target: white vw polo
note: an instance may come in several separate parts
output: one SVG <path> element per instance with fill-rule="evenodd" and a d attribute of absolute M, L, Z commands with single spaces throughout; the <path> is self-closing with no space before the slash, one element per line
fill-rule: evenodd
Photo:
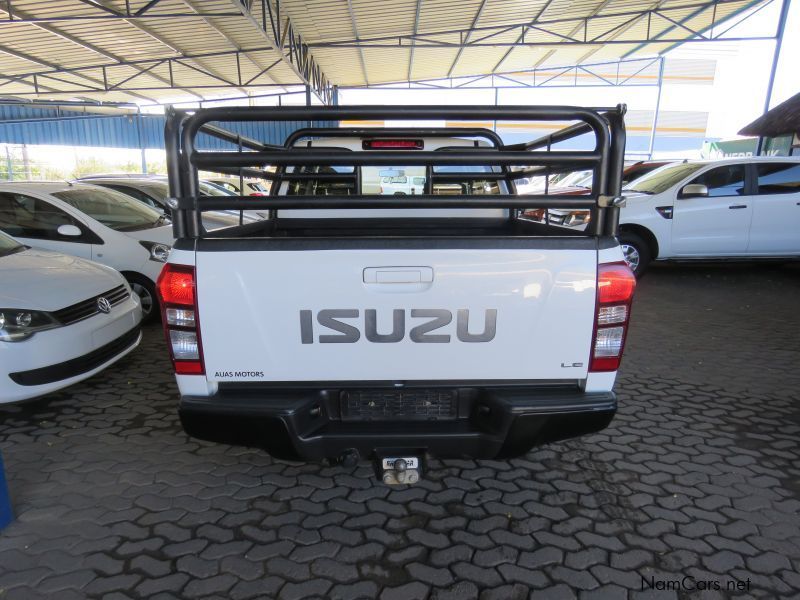
<path fill-rule="evenodd" d="M 0 183 L 0 230 L 33 247 L 60 252 L 92 260 L 119 270 L 141 299 L 143 318 L 147 320 L 158 315 L 155 283 L 173 244 L 172 226 L 164 215 L 123 193 L 97 186 L 79 183 L 31 182 Z"/>
<path fill-rule="evenodd" d="M 0 390 L 0 403 L 14 402 L 47 394 L 83 380 L 97 373 L 127 354 L 137 346 L 141 338 L 139 327 L 142 316 L 140 302 L 123 277 L 111 268 L 72 256 L 30 248 L 0 232 Z"/>

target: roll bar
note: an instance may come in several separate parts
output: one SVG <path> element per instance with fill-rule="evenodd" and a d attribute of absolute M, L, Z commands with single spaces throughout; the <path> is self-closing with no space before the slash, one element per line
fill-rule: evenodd
<path fill-rule="evenodd" d="M 571 208 L 592 210 L 589 233 L 595 235 L 618 235 L 619 209 L 615 200 L 620 197 L 625 141 L 624 104 L 613 108 L 590 108 L 563 106 L 488 106 L 462 107 L 412 106 L 239 107 L 219 107 L 188 111 L 168 107 L 165 134 L 170 192 L 174 204 L 173 219 L 175 238 L 197 238 L 202 236 L 201 213 L 205 210 L 287 209 L 452 208 Z M 359 166 L 424 165 L 428 174 L 425 194 L 416 196 L 346 195 L 304 195 L 253 197 L 245 196 L 215 197 L 199 195 L 198 169 L 203 169 L 279 182 L 288 180 L 351 181 L 358 177 Z M 371 120 L 377 119 L 428 121 L 504 121 L 527 122 L 578 121 L 573 125 L 528 143 L 505 145 L 494 131 L 477 127 L 304 128 L 288 135 L 283 145 L 266 144 L 220 126 L 228 123 L 259 122 Z M 591 193 L 582 197 L 549 194 L 525 195 L 432 195 L 432 182 L 468 178 L 513 181 L 525 176 L 589 168 L 595 172 Z M 298 141 L 329 137 L 394 137 L 411 135 L 421 138 L 436 137 L 475 138 L 475 146 L 455 146 L 433 151 L 408 148 L 357 151 L 323 146 L 299 146 Z M 552 145 L 589 133 L 594 134 L 594 149 L 578 151 L 555 151 Z M 237 146 L 236 152 L 200 151 L 196 140 L 200 132 Z M 436 167 L 477 165 L 500 167 L 500 173 L 437 173 Z M 287 167 L 326 166 L 352 166 L 355 174 L 287 172 Z M 264 165 L 279 165 L 276 174 L 263 169 Z M 485 140 L 489 145 L 479 145 L 476 140 Z"/>

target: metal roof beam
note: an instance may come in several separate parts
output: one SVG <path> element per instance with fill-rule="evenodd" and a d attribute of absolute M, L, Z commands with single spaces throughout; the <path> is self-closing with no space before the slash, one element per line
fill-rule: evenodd
<path fill-rule="evenodd" d="M 281 18 L 280 1 L 277 0 L 273 10 L 272 0 L 260 0 L 261 20 L 257 19 L 249 7 L 240 0 L 229 0 L 232 6 L 253 25 L 258 29 L 263 38 L 279 56 L 286 66 L 290 68 L 304 85 L 308 85 L 317 97 L 325 104 L 331 104 L 333 97 L 333 87 L 329 80 L 322 70 L 302 36 L 293 26 L 289 17 Z"/>
<path fill-rule="evenodd" d="M 422 44 L 428 44 L 424 47 L 504 47 L 550 45 L 558 45 L 558 42 L 542 42 L 530 43 L 526 41 L 504 42 L 486 42 L 491 36 L 510 31 L 516 28 L 526 32 L 532 29 L 542 31 L 552 36 L 568 37 L 555 30 L 549 30 L 547 26 L 574 23 L 577 30 L 597 21 L 615 18 L 629 18 L 646 16 L 655 12 L 663 12 L 697 8 L 703 10 L 728 4 L 742 4 L 744 0 L 704 0 L 704 1 L 661 7 L 593 14 L 587 17 L 565 17 L 550 19 L 541 19 L 546 4 L 534 20 L 511 24 L 481 26 L 468 29 L 448 29 L 418 34 L 384 35 L 350 39 L 309 43 L 308 48 L 395 48 L 399 47 L 410 48 L 412 43 L 418 47 Z M 469 32 L 492 34 L 467 43 L 442 41 L 436 37 L 460 35 L 463 39 Z M 601 37 L 619 28 L 618 24 L 593 38 L 595 44 L 604 44 L 606 40 L 595 41 Z M 654 34 L 643 38 L 645 42 L 656 41 L 665 41 Z M 591 43 L 588 38 L 584 40 L 579 38 L 574 43 Z M 773 39 L 758 37 L 747 37 L 741 39 Z M 729 39 L 715 35 L 712 39 Z M 618 43 L 638 43 L 627 40 Z M 764 0 L 756 0 L 752 4 L 760 3 Z M 724 19 L 719 18 L 717 24 Z M 680 42 L 686 41 L 681 37 Z"/>
<path fill-rule="evenodd" d="M 592 13 L 590 17 L 585 19 L 570 31 L 569 37 L 572 37 L 576 35 L 580 32 L 581 27 L 583 27 L 584 33 L 584 38 L 588 37 L 589 18 L 594 18 L 597 17 L 600 12 L 614 0 L 604 0 Z M 551 57 L 555 50 L 551 50 L 544 55 L 534 66 L 537 67 L 541 65 Z M 648 38 L 649 36 L 649 28 L 648 30 Z"/>
<path fill-rule="evenodd" d="M 482 0 L 477 11 L 476 12 L 469 30 L 463 42 L 468 43 L 470 37 L 473 31 L 481 17 L 488 0 Z M 458 51 L 447 73 L 447 78 L 451 77 L 452 73 L 461 57 L 464 49 L 462 46 Z"/>
<path fill-rule="evenodd" d="M 241 47 L 226 33 L 209 18 L 203 17 L 204 22 L 217 32 L 221 36 L 236 50 L 241 50 Z M 254 59 L 248 55 L 244 55 L 253 66 L 261 71 L 257 77 L 262 75 L 271 69 L 275 64 L 265 68 Z M 242 87 L 241 74 L 241 69 L 239 61 L 239 55 L 237 55 L 237 72 L 238 84 L 234 87 L 247 95 L 247 91 Z M 196 8 L 191 0 L 180 0 L 192 10 L 198 13 L 202 12 Z"/>
<path fill-rule="evenodd" d="M 657 83 L 636 83 L 635 79 L 638 74 L 657 63 L 660 58 L 644 58 L 592 63 L 588 64 L 546 67 L 475 76 L 464 76 L 456 78 L 437 78 L 376 84 L 367 87 L 374 89 L 415 89 L 411 86 L 441 89 L 477 89 L 563 87 L 656 87 Z M 627 76 L 623 79 L 616 75 L 613 80 L 589 69 L 604 67 L 619 69 L 622 64 L 630 65 L 634 68 L 639 67 L 633 74 Z M 573 80 L 570 84 L 550 83 L 572 71 L 583 71 L 598 82 L 590 84 L 580 84 Z M 484 85 L 474 85 L 490 77 L 490 82 Z M 357 89 L 361 86 L 341 86 L 345 89 Z M 499 85 L 497 80 L 505 81 L 512 85 Z M 530 77 L 531 81 L 526 81 L 523 77 Z M 542 77 L 537 80 L 539 73 Z"/>
<path fill-rule="evenodd" d="M 747 36 L 691 38 L 663 38 L 654 36 L 647 38 L 639 37 L 631 39 L 617 40 L 585 40 L 565 37 L 560 41 L 533 41 L 480 43 L 442 42 L 430 40 L 415 41 L 415 48 L 501 48 L 538 47 L 583 46 L 621 45 L 661 43 L 681 44 L 686 43 L 724 41 L 728 42 L 737 41 L 756 41 L 775 40 L 774 36 Z M 390 45 L 383 43 L 356 43 L 333 46 L 340 48 L 365 48 L 378 49 L 409 48 L 409 44 L 397 45 L 399 44 Z M 559 33 L 543 31 L 549 35 L 559 36 Z M 317 43 L 314 47 L 326 47 Z"/>
<path fill-rule="evenodd" d="M 123 20 L 148 35 L 153 39 L 178 54 L 183 58 L 185 54 L 183 50 L 154 31 L 149 27 L 144 24 L 130 18 L 126 15 L 122 15 Z M 196 63 L 209 72 L 206 74 L 214 73 L 213 77 L 226 81 L 225 76 L 215 69 L 210 67 L 195 59 Z M 235 88 L 246 94 L 246 90 L 227 81 L 226 84 Z M 95 4 L 100 4 L 100 0 L 90 0 Z M 106 5 L 109 0 L 103 0 Z M 201 99 L 204 97 L 194 94 Z M 193 10 L 194 15 L 198 13 Z M 203 15 L 197 15 L 203 18 Z M 183 66 L 190 66 L 185 64 Z"/>
<path fill-rule="evenodd" d="M 711 21 L 703 31 L 707 30 L 712 32 L 711 40 L 730 40 L 736 38 L 731 38 L 723 37 L 728 29 L 718 32 L 714 35 L 713 30 L 716 25 L 734 18 L 743 12 L 748 10 L 763 0 L 754 0 L 723 19 L 717 19 L 717 7 L 714 3 L 709 7 L 701 7 L 694 11 L 690 15 L 680 20 L 684 22 L 696 17 L 709 8 L 713 11 Z M 673 45 L 666 49 L 662 54 L 674 48 L 677 43 L 670 40 L 660 39 L 657 34 L 654 41 L 661 42 L 671 42 Z M 639 46 L 621 57 L 624 58 L 641 49 L 642 45 Z M 674 8 L 674 6 L 661 8 L 662 11 Z M 749 39 L 776 39 L 773 37 L 769 38 L 746 38 Z M 673 30 L 673 26 L 662 33 L 667 33 Z M 740 23 L 749 17 L 746 17 L 738 22 Z M 768 5 L 773 0 L 767 0 Z M 754 11 L 750 16 L 759 11 Z"/>
<path fill-rule="evenodd" d="M 78 0 L 82 3 L 109 13 L 117 17 L 124 16 L 124 13 L 121 13 L 114 9 L 110 7 L 106 6 L 102 4 L 96 0 Z"/>
<path fill-rule="evenodd" d="M 416 35 L 418 31 L 421 10 L 422 0 L 417 0 L 416 5 L 414 26 L 413 30 L 413 34 Z M 407 75 L 407 79 L 410 81 L 412 77 L 413 64 L 414 58 L 414 44 L 412 43 L 409 57 L 409 61 Z"/>
<path fill-rule="evenodd" d="M 161 2 L 161 0 L 151 0 L 146 4 L 144 5 L 133 14 L 133 16 L 139 17 L 143 15 L 153 7 Z"/>
<path fill-rule="evenodd" d="M 352 4 L 352 0 L 347 0 L 347 5 L 352 27 L 354 36 L 358 39 L 359 37 L 356 19 Z M 359 52 L 360 62 L 365 84 L 369 86 L 369 78 L 367 72 L 363 49 L 359 47 Z"/>
<path fill-rule="evenodd" d="M 507 59 L 510 55 L 514 48 L 509 48 L 491 70 L 492 73 L 495 73 Z M 539 11 L 536 16 L 531 22 L 531 24 L 539 22 L 544 13 L 549 7 L 553 0 L 547 0 Z M 520 42 L 524 40 L 524 29 L 518 38 L 516 42 Z"/>
<path fill-rule="evenodd" d="M 51 70 L 30 75 L 32 82 L 19 81 L 28 77 L 23 74 L 17 74 L 13 78 L 20 82 L 25 83 L 34 88 L 36 94 L 41 89 L 51 90 L 49 93 L 61 93 L 60 89 L 47 86 L 40 86 L 36 77 L 45 77 L 68 85 L 79 86 L 78 93 L 87 91 L 87 89 L 97 91 L 95 88 L 75 82 L 70 82 L 54 77 L 55 74 L 63 73 L 62 68 L 58 64 L 49 62 L 5 46 L 0 46 L 0 52 L 7 54 L 26 61 L 46 67 Z M 105 82 L 90 76 L 78 73 L 76 75 L 96 86 L 99 85 L 105 87 Z M 129 94 L 149 102 L 154 102 L 154 99 L 138 94 Z M 0 75 L 0 79 L 12 79 L 12 77 L 4 75 Z M 71 93 L 68 90 L 62 93 Z"/>
<path fill-rule="evenodd" d="M 99 10 L 98 14 L 84 14 L 76 11 L 72 14 L 68 12 L 64 14 L 55 16 L 24 16 L 13 4 L 11 0 L 4 0 L 5 11 L 9 13 L 9 19 L 0 22 L 0 26 L 7 25 L 11 23 L 32 23 L 69 22 L 142 19 L 187 18 L 234 17 L 239 16 L 239 12 L 223 12 L 217 11 L 185 13 L 172 11 L 151 14 L 150 10 L 159 4 L 162 0 L 151 0 L 133 13 L 130 8 L 130 2 L 126 0 L 124 10 L 120 10 L 102 0 L 72 0 L 77 4 L 83 4 Z"/>
<path fill-rule="evenodd" d="M 170 63 L 179 61 L 192 60 L 197 63 L 199 59 L 226 56 L 244 55 L 250 52 L 260 52 L 272 50 L 271 46 L 270 47 L 251 48 L 239 51 L 235 50 L 182 55 L 168 58 L 151 58 L 131 60 L 123 60 L 113 63 L 104 62 L 76 67 L 51 67 L 52 70 L 40 70 L 23 74 L 15 74 L 19 76 L 44 75 L 50 73 L 79 74 L 83 71 L 103 69 L 111 70 L 118 67 L 147 68 L 156 63 Z M 47 67 L 51 63 L 45 63 L 32 57 L 32 61 Z M 285 88 L 287 84 L 274 84 Z M 169 80 L 164 80 L 164 83 L 170 84 Z M 273 63 L 267 69 L 277 64 Z M 155 86 L 154 89 L 162 89 Z"/>
<path fill-rule="evenodd" d="M 124 59 L 93 44 L 66 32 L 50 24 L 38 22 L 31 22 L 31 25 L 82 47 L 103 57 L 118 63 L 122 63 Z M 14 15 L 27 20 L 33 16 L 29 13 L 14 8 Z M 139 94 L 131 94 L 135 97 L 146 100 L 153 103 L 156 100 Z M 151 72 L 150 76 L 165 83 L 169 80 Z"/>

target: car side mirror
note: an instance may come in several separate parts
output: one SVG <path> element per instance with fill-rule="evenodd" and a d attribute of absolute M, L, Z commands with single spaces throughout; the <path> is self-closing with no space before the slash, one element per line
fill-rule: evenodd
<path fill-rule="evenodd" d="M 688 184 L 682 188 L 680 196 L 682 198 L 708 197 L 709 193 L 708 187 L 703 184 Z"/>
<path fill-rule="evenodd" d="M 68 237 L 78 237 L 82 235 L 82 232 L 80 228 L 74 225 L 70 224 L 61 224 L 57 229 L 57 234 Z"/>

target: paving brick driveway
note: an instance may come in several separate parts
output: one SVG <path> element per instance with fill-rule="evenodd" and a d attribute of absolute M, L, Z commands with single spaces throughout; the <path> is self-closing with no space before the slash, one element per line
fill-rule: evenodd
<path fill-rule="evenodd" d="M 641 283 L 624 371 L 619 382 L 620 412 L 610 428 L 602 433 L 542 448 L 512 462 L 432 461 L 425 480 L 413 488 L 395 491 L 374 482 L 370 466 L 353 469 L 276 461 L 259 451 L 201 443 L 184 437 L 175 416 L 176 393 L 159 328 L 148 328 L 142 348 L 113 369 L 65 392 L 24 406 L 0 408 L 0 439 L 18 519 L 0 534 L 0 599 L 70 598 L 398 598 L 651 598 L 800 597 L 800 268 L 761 266 L 674 267 L 654 269 Z M 674 591 L 675 580 L 699 587 L 720 585 L 720 591 Z M 749 591 L 726 591 L 749 583 Z"/>

